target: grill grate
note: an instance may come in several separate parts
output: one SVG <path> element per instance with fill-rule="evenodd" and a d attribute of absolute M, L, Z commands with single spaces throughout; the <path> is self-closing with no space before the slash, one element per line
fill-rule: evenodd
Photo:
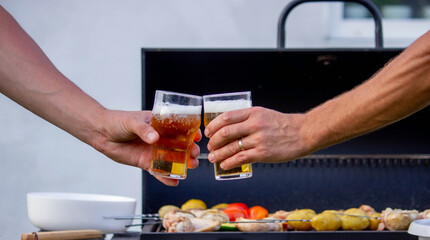
<path fill-rule="evenodd" d="M 345 209 L 366 204 L 373 206 L 379 212 L 387 207 L 422 210 L 430 208 L 430 184 L 430 156 L 426 155 L 313 155 L 293 161 L 282 163 L 259 163 L 253 164 L 254 177 L 248 179 L 232 181 L 215 181 L 213 174 L 213 165 L 206 160 L 206 155 L 201 155 L 199 168 L 189 171 L 187 179 L 181 182 L 179 186 L 175 188 L 165 186 L 144 173 L 143 184 L 143 212 L 157 212 L 160 207 L 167 204 L 180 205 L 190 198 L 197 198 L 201 199 L 211 206 L 221 202 L 243 202 L 249 205 L 259 205 L 266 206 L 271 212 L 282 209 L 287 210 L 298 208 L 311 208 L 318 212 L 327 209 Z"/>
<path fill-rule="evenodd" d="M 321 240 L 345 240 L 343 239 L 354 240 L 372 239 L 383 240 L 417 240 L 417 237 L 409 234 L 405 231 L 334 231 L 330 232 L 304 231 L 289 231 L 285 232 L 258 232 L 254 233 L 236 232 L 217 232 L 195 233 L 176 233 L 154 232 L 142 232 L 140 236 L 141 240 L 187 240 L 198 240 L 202 239 L 209 240 L 244 240 L 242 239 L 251 240 L 264 240 L 268 239 L 273 240 L 312 240 L 316 239 Z"/>

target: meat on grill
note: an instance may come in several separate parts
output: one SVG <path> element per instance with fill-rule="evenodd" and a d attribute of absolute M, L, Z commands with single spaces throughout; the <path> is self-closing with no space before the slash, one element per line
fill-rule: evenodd
<path fill-rule="evenodd" d="M 411 222 L 420 218 L 419 213 L 418 211 L 414 210 L 409 210 L 395 209 L 387 208 L 381 212 L 381 222 L 379 225 L 378 230 L 382 230 L 386 229 L 394 231 L 395 230 L 407 230 Z"/>
<path fill-rule="evenodd" d="M 196 213 L 202 217 L 197 217 L 193 213 L 176 209 L 166 214 L 163 220 L 163 227 L 169 232 L 200 232 L 215 231 L 219 229 L 221 225 L 222 221 L 218 219 L 228 219 L 226 215 L 220 211 L 214 210 L 209 210 L 201 212 Z M 213 211 L 217 211 L 216 213 Z"/>
<path fill-rule="evenodd" d="M 260 232 L 279 231 L 283 231 L 283 228 L 282 223 L 278 222 L 257 223 L 253 222 L 255 223 L 236 223 L 235 225 L 240 231 L 245 232 Z M 255 220 L 243 218 L 237 218 L 236 221 L 244 222 L 249 221 L 255 221 Z M 275 219 L 277 218 L 272 218 L 269 217 L 264 219 Z"/>

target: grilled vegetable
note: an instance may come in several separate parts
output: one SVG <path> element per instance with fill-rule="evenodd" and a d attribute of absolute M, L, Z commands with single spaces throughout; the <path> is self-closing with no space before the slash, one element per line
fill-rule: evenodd
<path fill-rule="evenodd" d="M 316 214 L 314 210 L 308 209 L 302 209 L 294 212 L 287 216 L 286 220 L 309 220 L 313 218 Z M 288 224 L 296 230 L 303 231 L 308 231 L 312 229 L 312 224 L 308 221 L 302 221 L 304 222 L 298 221 L 288 221 Z"/>
<path fill-rule="evenodd" d="M 325 213 L 321 213 L 315 216 L 311 219 L 311 224 L 314 229 L 318 231 L 335 231 L 339 229 L 341 227 L 342 223 L 340 217 L 334 213 L 327 212 Z"/>
<path fill-rule="evenodd" d="M 373 217 L 368 220 L 370 221 L 369 228 L 371 230 L 377 230 L 380 223 L 381 223 L 380 216 L 381 218 L 381 214 L 379 213 L 374 213 L 369 216 L 371 217 Z"/>
<path fill-rule="evenodd" d="M 220 228 L 219 231 L 239 231 L 239 230 L 235 225 L 234 223 L 222 223 Z"/>
<path fill-rule="evenodd" d="M 350 208 L 343 213 L 349 215 L 343 215 L 341 216 L 342 224 L 342 229 L 345 230 L 362 230 L 367 229 L 370 223 L 366 213 L 362 210 L 357 208 Z M 356 216 L 349 216 L 351 215 L 358 215 Z M 358 217 L 360 216 L 366 216 L 364 217 Z"/>
<path fill-rule="evenodd" d="M 244 218 L 246 214 L 245 211 L 240 210 L 235 208 L 227 208 L 221 211 L 223 212 L 229 217 L 229 221 L 235 221 L 236 219 L 240 217 Z"/>
<path fill-rule="evenodd" d="M 267 217 L 268 215 L 268 211 L 267 209 L 260 206 L 254 206 L 249 209 L 249 214 L 251 219 L 262 219 Z"/>
<path fill-rule="evenodd" d="M 181 206 L 182 211 L 183 210 L 194 209 L 203 209 L 203 210 L 207 209 L 207 207 L 205 203 L 202 200 L 198 199 L 190 199 Z"/>
<path fill-rule="evenodd" d="M 162 206 L 159 210 L 158 213 L 160 218 L 164 218 L 165 215 L 169 212 L 173 210 L 180 209 L 176 206 L 172 205 L 164 205 L 166 206 Z"/>
<path fill-rule="evenodd" d="M 228 206 L 228 204 L 226 203 L 221 203 L 217 204 L 210 208 L 213 209 L 222 210 L 227 208 Z"/>
<path fill-rule="evenodd" d="M 227 208 L 233 208 L 238 209 L 243 211 L 248 209 L 248 206 L 246 204 L 242 203 L 232 203 L 228 205 Z"/>

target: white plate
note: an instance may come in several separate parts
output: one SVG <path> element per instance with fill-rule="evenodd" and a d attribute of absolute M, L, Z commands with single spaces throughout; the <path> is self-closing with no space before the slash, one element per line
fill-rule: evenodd
<path fill-rule="evenodd" d="M 28 216 L 33 225 L 43 230 L 53 231 L 66 230 L 74 230 L 91 229 L 100 230 L 104 233 L 114 233 L 126 231 L 126 225 L 131 224 L 132 220 L 121 220 L 105 219 L 104 216 L 114 216 L 135 215 L 136 200 L 132 198 L 117 196 L 92 194 L 72 193 L 40 192 L 35 193 L 27 193 Z"/>
<path fill-rule="evenodd" d="M 409 234 L 419 236 L 419 239 L 422 240 L 430 240 L 430 219 L 422 219 L 420 220 L 416 220 L 411 223 L 409 227 L 408 232 Z"/>

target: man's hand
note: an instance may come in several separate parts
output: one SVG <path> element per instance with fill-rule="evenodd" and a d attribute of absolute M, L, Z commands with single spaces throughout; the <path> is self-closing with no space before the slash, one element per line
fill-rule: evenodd
<path fill-rule="evenodd" d="M 230 169 L 247 163 L 258 162 L 281 162 L 295 159 L 303 156 L 309 153 L 309 149 L 302 132 L 302 128 L 305 118 L 305 114 L 285 114 L 269 109 L 258 107 L 254 107 L 246 109 L 237 110 L 224 113 L 219 116 L 209 123 L 205 131 L 205 135 L 210 138 L 207 149 L 211 152 L 208 157 L 210 162 L 221 162 L 222 169 Z M 239 144 L 239 140 L 241 140 L 245 150 L 241 150 Z"/>
<path fill-rule="evenodd" d="M 152 145 L 158 141 L 159 135 L 150 125 L 151 115 L 151 111 L 137 111 L 133 112 L 105 110 L 98 121 L 100 122 L 99 129 L 91 135 L 95 136 L 91 142 L 93 147 L 107 156 L 117 162 L 141 168 L 145 170 L 149 169 L 151 163 Z M 199 155 L 200 150 L 197 144 L 193 143 L 191 150 L 191 155 L 188 164 L 188 168 L 196 168 L 200 162 L 195 158 Z M 172 186 L 178 185 L 178 180 L 154 176 L 160 181 L 167 185 Z M 199 142 L 202 136 L 199 130 L 194 140 Z"/>

